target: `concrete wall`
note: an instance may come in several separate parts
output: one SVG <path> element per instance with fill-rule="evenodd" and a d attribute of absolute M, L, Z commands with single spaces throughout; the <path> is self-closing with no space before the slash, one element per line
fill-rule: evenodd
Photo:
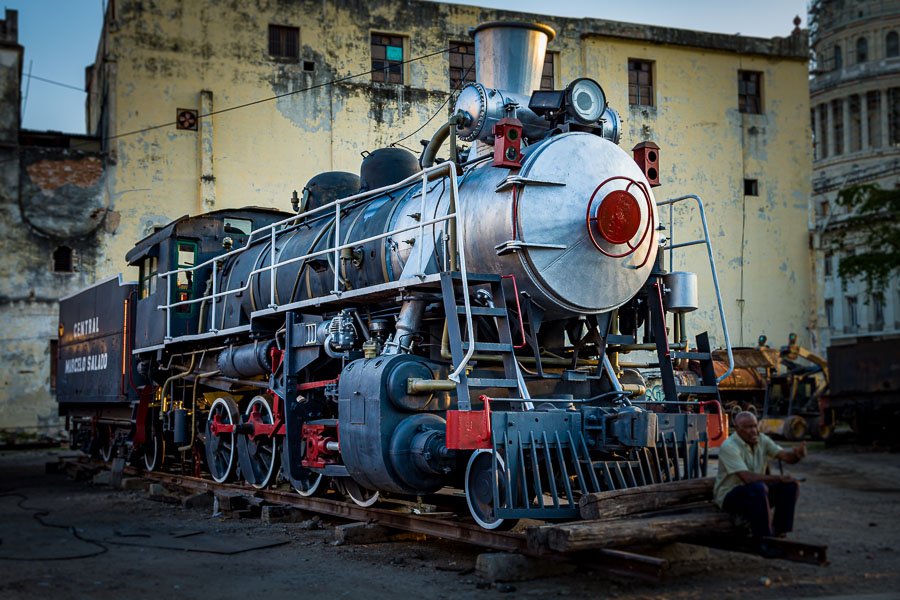
<path fill-rule="evenodd" d="M 592 36 L 585 41 L 586 75 L 604 81 L 611 105 L 621 108 L 626 124 L 621 146 L 627 150 L 644 139 L 654 139 L 661 147 L 661 186 L 655 190 L 656 200 L 694 194 L 703 198 L 732 344 L 753 345 L 759 334 L 765 334 L 774 342 L 786 341 L 791 330 L 805 337 L 808 315 L 809 257 L 806 237 L 802 231 L 807 221 L 810 163 L 807 126 L 808 104 L 805 63 L 704 49 L 642 43 Z M 688 324 L 694 332 L 710 327 L 713 345 L 724 343 L 712 292 L 712 281 L 705 247 L 699 246 L 674 251 L 675 269 L 693 270 L 700 274 L 701 310 L 688 316 Z M 627 87 L 613 82 L 627 81 L 627 58 L 653 60 L 656 85 L 654 107 L 628 107 Z M 736 92 L 738 69 L 763 73 L 763 114 L 739 113 Z M 699 238 L 702 230 L 698 212 L 688 203 L 675 208 L 675 227 L 667 232 L 677 243 Z M 758 196 L 744 196 L 744 178 L 758 181 Z M 661 216 L 668 228 L 668 209 Z"/>
<path fill-rule="evenodd" d="M 51 340 L 57 340 L 58 299 L 96 281 L 103 246 L 116 227 L 116 215 L 106 211 L 105 177 L 102 157 L 97 153 L 61 148 L 20 146 L 2 166 L 3 188 L 0 197 L 0 253 L 4 258 L 0 265 L 0 418 L 0 429 L 23 427 L 54 430 L 58 424 L 57 409 L 51 390 Z M 53 253 L 62 246 L 72 249 L 72 270 L 67 273 L 54 271 Z"/>

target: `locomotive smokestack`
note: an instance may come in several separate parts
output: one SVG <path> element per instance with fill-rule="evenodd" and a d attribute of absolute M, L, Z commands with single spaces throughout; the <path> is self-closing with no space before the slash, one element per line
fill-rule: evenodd
<path fill-rule="evenodd" d="M 547 45 L 555 36 L 555 31 L 549 26 L 537 23 L 513 21 L 509 22 L 492 21 L 480 24 L 471 31 L 475 41 L 477 80 L 486 87 L 530 96 L 533 91 L 539 89 Z"/>

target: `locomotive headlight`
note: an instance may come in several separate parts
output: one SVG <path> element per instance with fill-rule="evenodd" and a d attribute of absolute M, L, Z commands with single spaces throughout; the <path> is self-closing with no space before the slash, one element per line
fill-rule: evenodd
<path fill-rule="evenodd" d="M 585 124 L 596 123 L 601 117 L 607 105 L 605 95 L 600 85 L 591 79 L 587 78 L 581 78 L 570 83 L 566 90 L 567 110 L 570 115 L 578 121 Z"/>

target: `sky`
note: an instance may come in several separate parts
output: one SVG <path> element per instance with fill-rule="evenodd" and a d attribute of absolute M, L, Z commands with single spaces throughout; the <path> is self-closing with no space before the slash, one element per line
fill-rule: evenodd
<path fill-rule="evenodd" d="M 94 62 L 106 0 L 5 0 L 5 8 L 18 10 L 19 44 L 25 47 L 22 88 L 24 129 L 85 133 L 84 96 L 84 68 Z M 792 20 L 796 14 L 802 18 L 801 28 L 806 26 L 806 0 L 757 0 L 753 2 L 736 2 L 732 0 L 643 0 L 636 2 L 625 0 L 556 0 L 551 4 L 543 0 L 518 0 L 514 3 L 500 0 L 467 0 L 464 4 L 568 17 L 587 17 L 758 37 L 788 36 L 793 27 Z M 74 89 L 41 81 L 38 77 L 55 81 L 79 89 Z"/>

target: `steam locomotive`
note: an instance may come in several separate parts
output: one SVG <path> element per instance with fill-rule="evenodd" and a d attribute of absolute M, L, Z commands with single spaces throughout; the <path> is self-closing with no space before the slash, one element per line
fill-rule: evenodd
<path fill-rule="evenodd" d="M 618 146 L 621 123 L 598 82 L 582 77 L 561 90 L 536 92 L 551 28 L 540 24 L 492 22 L 474 29 L 479 81 L 462 88 L 452 115 L 419 156 L 398 148 L 380 148 L 364 158 L 360 175 L 338 172 L 319 174 L 291 198 L 292 212 L 253 207 L 182 217 L 138 242 L 125 258 L 140 271 L 135 284 L 116 277 L 60 301 L 58 401 L 77 447 L 108 460 L 121 455 L 151 471 L 172 464 L 220 482 L 240 479 L 255 487 L 290 484 L 301 495 L 340 494 L 365 507 L 379 501 L 465 498 L 472 519 L 487 529 L 507 527 L 519 518 L 576 519 L 582 494 L 706 475 L 707 449 L 725 435 L 706 335 L 697 336 L 696 351 L 686 341 L 684 315 L 697 307 L 697 277 L 691 272 L 665 272 L 659 210 L 651 189 L 658 184 L 658 147 L 648 141 L 629 154 Z M 654 352 L 665 399 L 648 401 L 642 372 L 619 363 L 619 353 L 634 350 Z M 693 359 L 699 374 L 687 385 L 676 375 Z M 434 158 L 449 138 L 450 161 Z M 675 340 L 668 341 L 667 314 L 672 317 Z M 472 143 L 467 154 L 460 152 L 457 140 Z"/>

